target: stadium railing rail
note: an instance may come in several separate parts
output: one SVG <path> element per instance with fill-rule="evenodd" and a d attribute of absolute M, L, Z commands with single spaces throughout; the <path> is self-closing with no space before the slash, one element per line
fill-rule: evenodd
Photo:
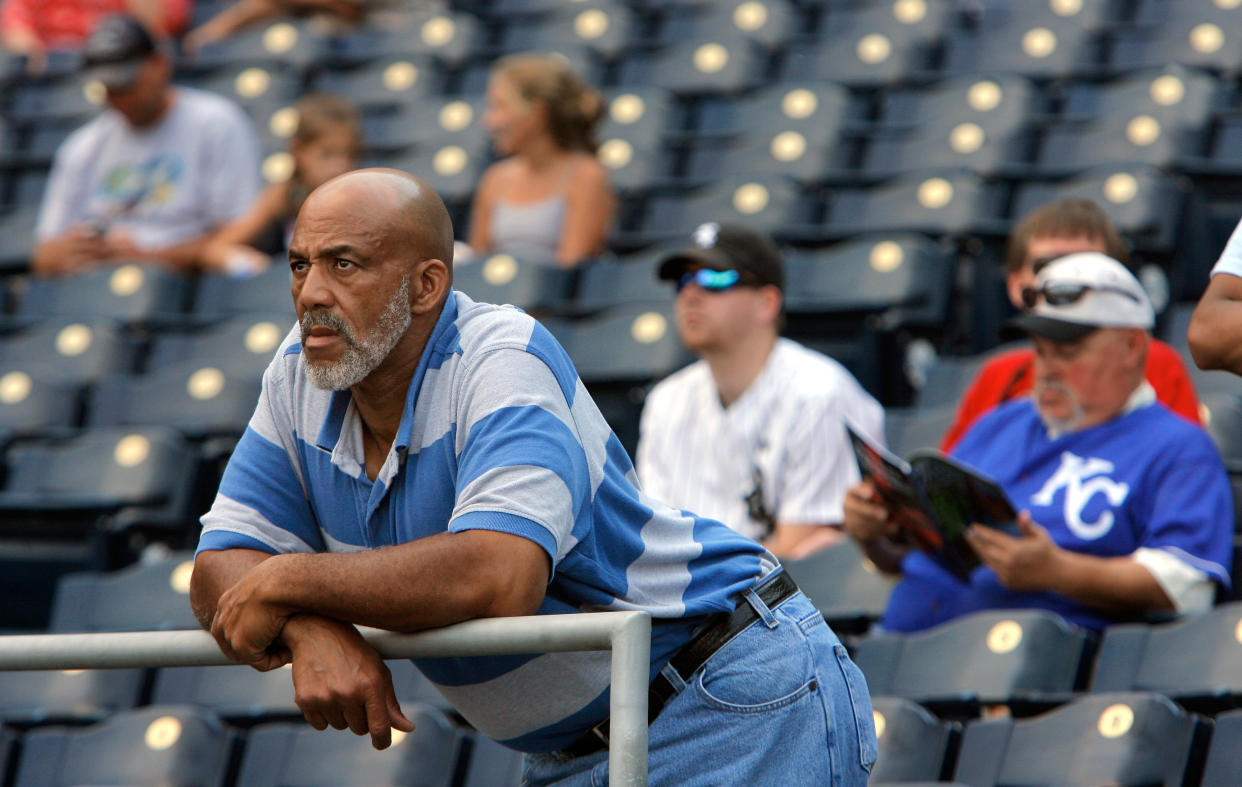
<path fill-rule="evenodd" d="M 647 612 L 630 611 L 481 619 L 409 635 L 363 628 L 362 635 L 386 659 L 503 655 L 574 651 L 611 650 L 609 783 L 616 785 L 647 785 L 648 723 L 647 715 L 650 653 L 651 619 Z M 231 665 L 208 632 L 197 630 L 149 632 L 22 635 L 0 636 L 0 670 L 47 670 Z"/>

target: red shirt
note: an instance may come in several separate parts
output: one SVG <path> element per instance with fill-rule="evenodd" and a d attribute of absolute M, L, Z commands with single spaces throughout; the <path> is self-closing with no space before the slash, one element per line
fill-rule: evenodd
<path fill-rule="evenodd" d="M 986 362 L 962 398 L 953 423 L 942 439 L 940 449 L 948 454 L 977 418 L 997 405 L 1030 392 L 1034 382 L 1034 349 L 1027 348 L 1002 353 Z M 1153 387 L 1159 400 L 1170 409 L 1196 424 L 1200 424 L 1198 399 L 1179 353 L 1169 345 L 1158 340 L 1152 340 L 1148 354 L 1145 377 Z"/>
<path fill-rule="evenodd" d="M 34 33 L 46 48 L 75 48 L 81 46 L 103 17 L 128 11 L 128 0 L 5 0 L 0 12 L 0 26 L 5 30 L 26 29 Z M 181 31 L 189 20 L 191 0 L 161 0 L 163 28 L 157 32 L 167 35 Z"/>

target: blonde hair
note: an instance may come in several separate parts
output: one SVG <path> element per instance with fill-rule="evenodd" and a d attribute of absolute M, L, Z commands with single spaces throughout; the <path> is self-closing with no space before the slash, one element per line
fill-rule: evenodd
<path fill-rule="evenodd" d="M 290 140 L 291 147 L 309 144 L 332 132 L 345 131 L 351 134 L 354 140 L 354 156 L 360 155 L 362 146 L 361 116 L 356 106 L 345 98 L 333 94 L 313 93 L 302 97 L 293 105 L 298 117 L 297 126 Z M 286 210 L 290 216 L 295 216 L 312 190 L 305 182 L 303 174 L 295 167 L 289 182 Z"/>
<path fill-rule="evenodd" d="M 547 107 L 549 133 L 558 146 L 565 150 L 595 153 L 598 145 L 593 132 L 605 109 L 604 101 L 600 93 L 569 68 L 560 56 L 540 54 L 524 54 L 503 57 L 494 64 L 492 73 L 509 81 L 521 98 L 530 103 L 539 102 Z"/>

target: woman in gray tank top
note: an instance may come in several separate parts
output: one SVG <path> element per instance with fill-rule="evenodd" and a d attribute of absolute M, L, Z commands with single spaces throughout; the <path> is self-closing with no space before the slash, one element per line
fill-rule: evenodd
<path fill-rule="evenodd" d="M 498 153 L 507 157 L 485 171 L 475 195 L 471 218 L 470 245 L 476 253 L 505 252 L 530 263 L 571 267 L 603 251 L 617 204 L 605 169 L 595 158 L 596 143 L 592 132 L 604 109 L 601 96 L 555 57 L 540 55 L 519 55 L 501 59 L 494 68 L 488 88 L 485 121 Z"/>

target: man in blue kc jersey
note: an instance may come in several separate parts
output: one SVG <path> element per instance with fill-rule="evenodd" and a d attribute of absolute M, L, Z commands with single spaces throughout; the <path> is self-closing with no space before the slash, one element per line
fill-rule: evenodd
<path fill-rule="evenodd" d="M 230 658 L 266 670 L 291 662 L 298 705 L 312 725 L 370 734 L 377 749 L 388 745 L 392 729 L 409 730 L 381 658 L 359 635 L 356 625 L 410 632 L 480 617 L 642 609 L 652 614 L 650 773 L 656 784 L 864 784 L 877 750 L 865 682 L 834 635 L 768 552 L 719 523 L 667 507 L 640 492 L 631 462 L 584 389 L 568 356 L 543 327 L 517 309 L 478 303 L 452 289 L 452 226 L 442 201 L 423 182 L 395 170 L 367 170 L 344 175 L 312 193 L 301 211 L 290 246 L 292 289 L 299 319 L 266 372 L 257 409 L 225 472 L 217 498 L 204 519 L 192 587 L 193 608 Z M 527 783 L 601 784 L 607 770 L 605 735 L 609 674 L 607 653 L 558 653 L 541 655 L 418 660 L 418 666 L 469 721 L 499 742 L 528 753 Z"/>
<path fill-rule="evenodd" d="M 1033 335 L 1036 353 L 1033 395 L 1001 404 L 979 419 L 952 452 L 956 458 L 998 480 L 1019 513 L 1019 538 L 975 524 L 968 537 L 983 563 L 964 585 L 925 555 L 893 544 L 888 513 L 868 482 L 847 492 L 845 527 L 877 561 L 903 573 L 883 616 L 886 629 L 918 630 L 976 610 L 1035 607 L 1049 609 L 1080 625 L 1097 629 L 1112 621 L 1149 613 L 1202 611 L 1211 606 L 1216 586 L 1228 588 L 1233 514 L 1229 484 L 1222 461 L 1206 432 L 1161 405 L 1143 374 L 1155 313 L 1141 285 L 1119 262 L 1095 251 L 1068 255 L 1049 263 L 1022 295 L 1028 311 L 1013 322 Z"/>

